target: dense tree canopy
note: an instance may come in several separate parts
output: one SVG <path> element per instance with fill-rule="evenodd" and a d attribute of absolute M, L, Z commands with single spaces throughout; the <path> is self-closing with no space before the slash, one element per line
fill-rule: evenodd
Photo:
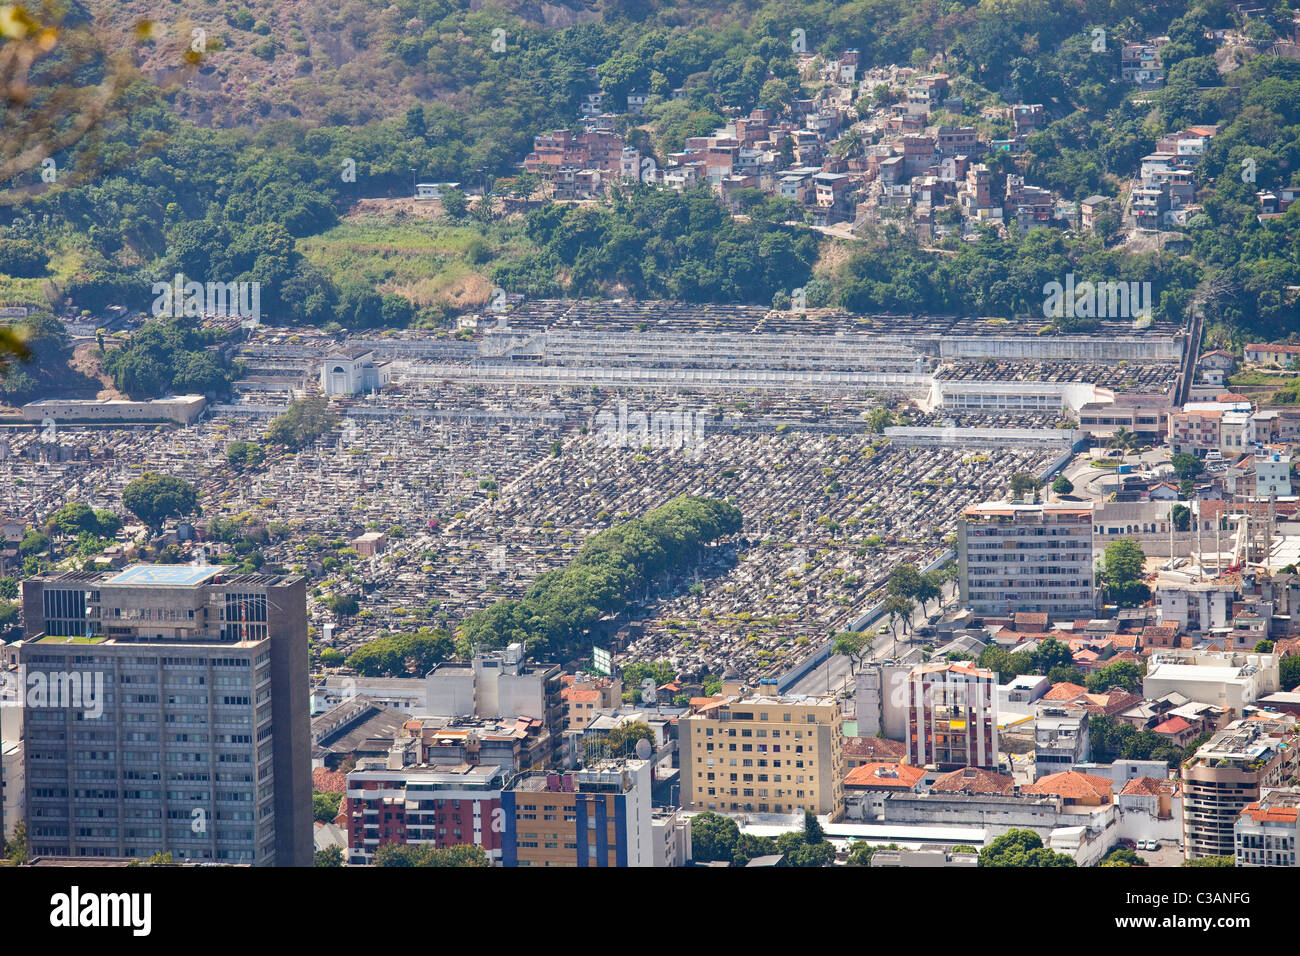
<path fill-rule="evenodd" d="M 371 641 L 352 653 L 347 659 L 347 664 L 363 676 L 381 676 L 386 677 L 425 676 L 434 666 L 454 656 L 455 646 L 450 635 L 444 630 L 425 627 L 414 633 L 387 635 Z"/>
<path fill-rule="evenodd" d="M 322 394 L 314 393 L 292 403 L 286 410 L 272 420 L 265 435 L 267 441 L 285 446 L 295 451 L 305 447 L 333 430 L 338 424 L 338 417 Z"/>
<path fill-rule="evenodd" d="M 980 850 L 978 866 L 983 867 L 1075 867 L 1075 862 L 1070 856 L 1045 848 L 1040 837 L 1031 830 L 1011 829 Z"/>
<path fill-rule="evenodd" d="M 503 600 L 468 616 L 460 625 L 458 639 L 462 655 L 472 647 L 493 648 L 520 641 L 530 656 L 543 657 L 557 653 L 588 654 L 588 632 L 605 615 L 615 613 L 628 606 L 634 593 L 697 558 L 705 544 L 740 530 L 741 512 L 727 502 L 681 495 L 641 517 L 624 522 L 591 536 L 565 569 L 542 573 L 519 600 Z"/>
<path fill-rule="evenodd" d="M 195 513 L 197 506 L 197 494 L 195 488 L 187 482 L 175 476 L 152 472 L 148 472 L 126 485 L 122 494 L 123 505 L 147 525 L 157 528 L 168 518 L 185 516 Z"/>

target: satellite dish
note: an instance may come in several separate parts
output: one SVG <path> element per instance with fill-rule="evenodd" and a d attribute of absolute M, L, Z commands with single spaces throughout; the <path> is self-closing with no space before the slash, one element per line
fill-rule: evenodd
<path fill-rule="evenodd" d="M 637 741 L 635 748 L 637 756 L 641 759 L 647 759 L 651 756 L 652 750 L 650 742 L 646 738 L 642 738 Z"/>

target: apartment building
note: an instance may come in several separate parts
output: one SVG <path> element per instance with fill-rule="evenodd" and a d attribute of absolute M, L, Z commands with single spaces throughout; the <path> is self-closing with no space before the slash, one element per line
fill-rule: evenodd
<path fill-rule="evenodd" d="M 959 592 L 962 603 L 977 616 L 1008 617 L 1018 611 L 1043 612 L 1051 618 L 1072 618 L 1094 614 L 1097 600 L 1093 563 L 1093 528 L 1091 507 L 1085 504 L 1020 504 L 992 502 L 968 507 L 958 525 Z"/>
<path fill-rule="evenodd" d="M 1155 591 L 1155 597 L 1160 623 L 1176 626 L 1178 631 L 1197 636 L 1230 626 L 1234 601 L 1236 597 L 1236 586 L 1204 582 L 1189 582 L 1158 580 Z"/>
<path fill-rule="evenodd" d="M 28 842 L 32 857 L 137 858 L 169 851 L 177 860 L 258 865 L 309 866 L 313 857 L 305 579 L 299 576 L 231 573 L 226 566 L 135 565 L 120 571 L 43 573 L 23 582 L 24 642 L 18 655 L 28 690 L 25 715 Z"/>
<path fill-rule="evenodd" d="M 494 862 L 500 862 L 507 823 L 500 797 L 506 784 L 506 772 L 494 764 L 471 764 L 403 766 L 400 755 L 386 759 L 364 759 L 347 776 L 347 788 L 342 810 L 346 820 L 349 864 L 371 864 L 375 851 L 387 844 L 431 846 L 438 849 L 467 844 L 479 845 Z"/>
<path fill-rule="evenodd" d="M 527 774 L 517 777 L 501 795 L 506 826 L 501 857 L 503 866 L 557 867 L 653 867 L 657 843 L 651 806 L 652 766 L 646 759 L 605 760 L 576 772 Z"/>
<path fill-rule="evenodd" d="M 566 683 L 561 694 L 564 707 L 567 730 L 581 732 L 600 713 L 614 709 L 622 704 L 622 682 L 619 678 L 592 676 L 579 673 L 571 678 L 563 678 Z"/>
<path fill-rule="evenodd" d="M 731 812 L 789 813 L 806 810 L 838 820 L 844 813 L 842 712 L 834 696 L 755 696 L 734 692 L 678 720 L 683 809 Z"/>
<path fill-rule="evenodd" d="M 1252 443 L 1254 434 L 1250 422 L 1252 408 L 1249 402 L 1196 402 L 1185 405 L 1181 411 L 1170 411 L 1169 416 L 1168 439 L 1172 453 L 1188 452 L 1200 455 L 1213 451 L 1224 453 L 1224 448 L 1239 451 L 1244 447 L 1241 442 Z M 1233 442 L 1225 446 L 1223 439 L 1225 417 L 1228 422 L 1228 431 Z"/>
<path fill-rule="evenodd" d="M 1294 717 L 1274 720 L 1238 720 L 1214 735 L 1183 768 L 1185 857 L 1190 860 L 1211 856 L 1234 856 L 1236 852 L 1235 828 L 1238 818 L 1247 807 L 1259 800 L 1263 789 L 1282 787 L 1300 771 L 1300 753 Z"/>
<path fill-rule="evenodd" d="M 560 665 L 525 662 L 522 644 L 514 643 L 503 650 L 476 654 L 470 663 L 450 662 L 437 665 L 427 676 L 427 713 L 433 716 L 536 717 L 542 720 L 551 738 L 553 749 L 552 760 L 558 760 L 563 740 L 565 716 Z"/>
<path fill-rule="evenodd" d="M 1264 866 L 1297 866 L 1297 840 L 1300 836 L 1300 789 L 1292 788 L 1265 791 L 1259 800 L 1246 805 L 1234 826 L 1235 861 L 1237 866 L 1257 867 Z"/>
<path fill-rule="evenodd" d="M 1043 707 L 1035 721 L 1035 780 L 1047 774 L 1070 770 L 1090 759 L 1089 716 L 1087 712 L 1074 712 L 1062 707 Z"/>
<path fill-rule="evenodd" d="M 908 762 L 918 767 L 933 766 L 942 771 L 971 767 L 996 770 L 998 766 L 997 681 L 995 672 L 964 663 L 927 663 L 913 669 L 907 682 L 908 716 Z"/>

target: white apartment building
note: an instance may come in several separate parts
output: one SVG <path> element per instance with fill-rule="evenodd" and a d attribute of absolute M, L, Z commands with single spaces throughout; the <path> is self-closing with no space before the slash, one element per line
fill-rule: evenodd
<path fill-rule="evenodd" d="M 1259 800 L 1249 804 L 1243 809 L 1234 826 L 1234 840 L 1235 860 L 1237 866 L 1297 866 L 1297 841 L 1300 836 L 1300 789 L 1293 788 L 1264 790 Z"/>
<path fill-rule="evenodd" d="M 1161 624 L 1175 625 L 1182 632 L 1195 636 L 1200 636 L 1215 629 L 1229 626 L 1236 589 L 1235 585 L 1220 585 L 1208 583 L 1170 583 L 1158 580 L 1155 591 L 1158 618 Z"/>
<path fill-rule="evenodd" d="M 959 584 L 961 601 L 977 616 L 1008 617 L 1018 611 L 1047 613 L 1052 619 L 1094 615 L 1097 601 L 1093 562 L 1093 513 L 1090 504 L 1020 504 L 992 502 L 968 507 L 958 525 Z"/>

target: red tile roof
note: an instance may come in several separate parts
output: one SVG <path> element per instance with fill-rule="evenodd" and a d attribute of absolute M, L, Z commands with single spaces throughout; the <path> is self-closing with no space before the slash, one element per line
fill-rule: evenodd
<path fill-rule="evenodd" d="M 1080 799 L 1090 797 L 1100 797 L 1109 799 L 1113 791 L 1113 785 L 1110 779 L 1075 771 L 1066 771 L 1045 776 L 1033 784 L 1022 788 L 1021 793 L 1032 794 L 1056 795 L 1069 799 Z"/>
<path fill-rule="evenodd" d="M 905 764 L 881 762 L 874 762 L 855 767 L 845 778 L 844 785 L 845 789 L 911 790 L 925 774 L 924 769 Z"/>
<path fill-rule="evenodd" d="M 346 793 L 347 788 L 346 781 L 346 774 L 336 771 L 331 771 L 323 767 L 313 768 L 312 777 L 313 788 L 318 791 L 326 793 Z"/>
<path fill-rule="evenodd" d="M 1049 691 L 1043 697 L 1044 700 L 1071 700 L 1086 692 L 1086 687 L 1081 686 L 1070 682 L 1061 682 L 1053 685 Z"/>
<path fill-rule="evenodd" d="M 1138 777 L 1127 782 L 1121 792 L 1122 795 L 1142 795 L 1157 796 L 1162 795 L 1177 796 L 1181 791 L 1181 785 L 1178 780 L 1147 777 Z"/>
<path fill-rule="evenodd" d="M 931 790 L 935 792 L 976 794 L 1009 795 L 1014 791 L 1015 780 L 1010 776 L 979 768 L 967 767 L 950 772 L 937 778 L 931 786 Z"/>
<path fill-rule="evenodd" d="M 1174 716 L 1164 721 L 1152 728 L 1153 732 L 1161 734 L 1175 735 L 1180 734 L 1191 728 L 1192 724 L 1183 718 L 1178 716 Z"/>
<path fill-rule="evenodd" d="M 1300 808 L 1294 807 L 1275 807 L 1262 810 L 1256 801 L 1250 804 L 1242 811 L 1243 815 L 1249 816 L 1257 822 L 1278 822 L 1295 824 L 1300 814 Z"/>

